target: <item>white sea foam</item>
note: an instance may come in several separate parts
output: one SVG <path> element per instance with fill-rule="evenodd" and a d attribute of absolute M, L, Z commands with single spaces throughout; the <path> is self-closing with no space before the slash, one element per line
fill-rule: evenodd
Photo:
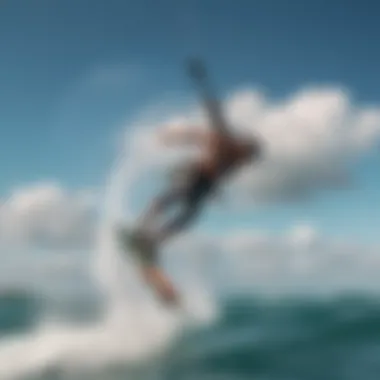
<path fill-rule="evenodd" d="M 212 303 L 205 292 L 192 290 L 184 291 L 184 309 L 179 312 L 170 311 L 161 306 L 144 286 L 136 269 L 127 257 L 122 257 L 114 235 L 114 226 L 121 222 L 131 224 L 132 218 L 124 201 L 136 179 L 132 158 L 122 151 L 105 190 L 104 205 L 99 232 L 98 248 L 93 260 L 95 277 L 99 284 L 99 288 L 107 302 L 103 315 L 96 324 L 84 326 L 75 326 L 69 323 L 54 323 L 44 322 L 32 332 L 0 340 L 0 379 L 9 380 L 52 370 L 67 371 L 93 370 L 115 363 L 129 363 L 147 360 L 163 351 L 173 340 L 181 329 L 192 324 L 212 319 L 215 311 Z"/>

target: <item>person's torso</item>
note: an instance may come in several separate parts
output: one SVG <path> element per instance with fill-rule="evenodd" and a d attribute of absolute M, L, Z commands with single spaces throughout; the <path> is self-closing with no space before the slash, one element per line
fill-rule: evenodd
<path fill-rule="evenodd" d="M 237 140 L 230 138 L 226 138 L 214 137 L 208 144 L 199 162 L 199 168 L 204 174 L 216 179 L 222 178 L 230 173 L 238 166 L 242 156 L 241 146 Z"/>

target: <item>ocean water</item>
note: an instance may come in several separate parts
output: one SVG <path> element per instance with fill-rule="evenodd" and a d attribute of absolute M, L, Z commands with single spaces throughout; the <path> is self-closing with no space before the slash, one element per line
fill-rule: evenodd
<path fill-rule="evenodd" d="M 374 297 L 356 296 L 345 296 L 320 299 L 283 298 L 271 299 L 247 297 L 236 297 L 221 302 L 218 316 L 206 323 L 181 328 L 174 334 L 162 335 L 157 350 L 157 338 L 146 331 L 132 344 L 144 346 L 132 355 L 128 335 L 116 334 L 104 323 L 98 330 L 91 322 L 69 327 L 58 326 L 39 330 L 36 320 L 41 317 L 43 304 L 25 296 L 2 297 L 0 301 L 0 311 L 7 310 L 8 316 L 1 315 L 0 366 L 1 379 L 77 380 L 92 379 L 113 380 L 122 379 L 234 379 L 297 380 L 306 379 L 321 380 L 380 379 L 380 301 Z M 124 331 L 133 329 L 130 321 L 122 324 Z M 155 347 L 153 356 L 149 353 L 149 339 Z M 122 354 L 124 345 L 126 355 Z M 105 339 L 108 333 L 111 339 Z"/>

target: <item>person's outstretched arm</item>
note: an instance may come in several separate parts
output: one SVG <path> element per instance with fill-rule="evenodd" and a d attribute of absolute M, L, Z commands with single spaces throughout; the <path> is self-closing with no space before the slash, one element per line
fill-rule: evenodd
<path fill-rule="evenodd" d="M 202 146 L 206 145 L 210 138 L 210 133 L 206 131 L 195 128 L 191 128 L 190 126 L 185 128 L 171 129 L 167 130 L 163 129 L 158 136 L 159 140 L 166 146 L 170 146 L 191 145 Z"/>
<path fill-rule="evenodd" d="M 227 124 L 224 118 L 221 106 L 219 101 L 215 95 L 212 91 L 210 87 L 211 87 L 207 77 L 207 73 L 205 68 L 203 64 L 200 60 L 194 59 L 190 59 L 187 66 L 189 76 L 193 81 L 197 88 L 199 92 L 210 121 L 211 127 L 215 129 L 217 133 L 228 134 Z"/>

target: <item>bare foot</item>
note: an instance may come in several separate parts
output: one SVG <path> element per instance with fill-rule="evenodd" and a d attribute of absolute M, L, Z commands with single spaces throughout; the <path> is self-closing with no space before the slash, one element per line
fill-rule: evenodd
<path fill-rule="evenodd" d="M 170 281 L 164 273 L 159 269 L 155 267 L 147 267 L 143 269 L 145 278 L 148 283 L 152 285 L 157 292 L 160 298 L 167 304 L 174 306 L 179 306 L 179 299 L 178 295 Z"/>

